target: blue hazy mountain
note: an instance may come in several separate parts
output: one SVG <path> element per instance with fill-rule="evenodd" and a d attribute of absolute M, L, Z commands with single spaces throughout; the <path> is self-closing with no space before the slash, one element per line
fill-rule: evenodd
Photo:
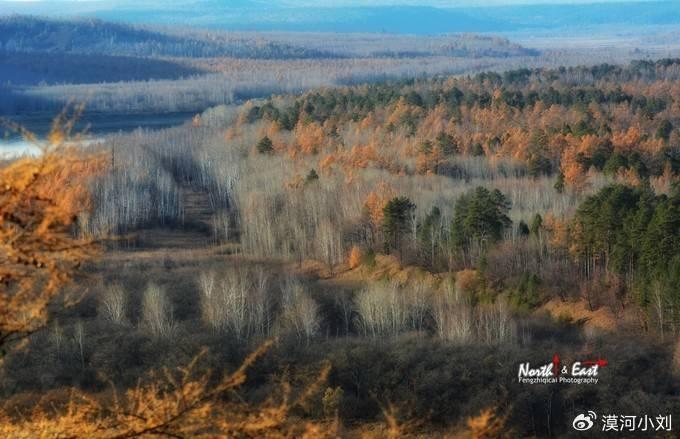
<path fill-rule="evenodd" d="M 149 0 L 112 2 L 104 0 L 95 2 L 56 1 L 48 2 L 14 2 L 0 1 L 0 12 L 32 13 L 50 15 L 74 15 L 98 17 L 103 19 L 136 23 L 169 24 L 241 30 L 275 30 L 353 32 L 390 32 L 420 34 L 434 34 L 464 32 L 508 32 L 528 30 L 552 30 L 582 28 L 597 26 L 620 26 L 671 25 L 680 24 L 680 1 L 627 1 L 586 4 L 543 4 L 483 7 L 449 7 L 384 5 L 376 6 L 347 6 L 343 3 L 331 3 L 332 6 L 300 7 L 298 2 L 246 0 L 207 0 L 164 2 Z"/>

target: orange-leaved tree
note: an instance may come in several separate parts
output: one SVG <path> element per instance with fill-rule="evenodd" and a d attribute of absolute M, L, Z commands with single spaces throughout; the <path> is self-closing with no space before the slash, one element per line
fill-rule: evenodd
<path fill-rule="evenodd" d="M 45 143 L 20 126 L 4 121 L 5 125 L 17 131 L 40 149 L 40 155 L 10 160 L 0 171 L 0 348 L 26 341 L 31 334 L 45 326 L 52 305 L 68 305 L 79 297 L 65 297 L 64 290 L 77 274 L 83 262 L 97 254 L 100 243 L 77 236 L 76 229 L 79 214 L 87 210 L 90 204 L 86 181 L 106 166 L 103 156 L 86 154 L 74 144 L 73 130 L 75 119 L 64 112 L 56 119 Z M 273 344 L 269 341 L 248 357 L 236 371 L 215 382 L 212 373 L 197 371 L 199 361 L 205 354 L 205 349 L 188 365 L 174 372 L 166 369 L 152 373 L 137 386 L 120 394 L 114 389 L 113 398 L 98 398 L 73 389 L 67 403 L 47 399 L 25 414 L 12 405 L 12 400 L 0 405 L 0 437 L 70 437 L 125 438 L 155 436 L 182 437 L 200 434 L 217 437 L 332 437 L 330 427 L 296 420 L 290 412 L 316 394 L 327 378 L 330 367 L 324 365 L 317 379 L 301 393 L 294 395 L 289 386 L 283 385 L 280 394 L 256 406 L 229 396 L 246 381 L 246 371 Z"/>
<path fill-rule="evenodd" d="M 4 120 L 3 125 L 22 134 L 24 138 L 39 147 L 40 155 L 11 160 L 0 169 L 0 359 L 8 345 L 25 340 L 27 336 L 44 326 L 48 316 L 48 307 L 57 300 L 67 299 L 62 293 L 64 288 L 72 279 L 83 262 L 97 252 L 97 243 L 76 236 L 73 230 L 79 214 L 89 206 L 86 180 L 102 168 L 103 160 L 97 156 L 86 155 L 72 143 L 75 118 L 63 112 L 54 122 L 46 141 L 40 142 L 36 136 L 17 125 Z"/>

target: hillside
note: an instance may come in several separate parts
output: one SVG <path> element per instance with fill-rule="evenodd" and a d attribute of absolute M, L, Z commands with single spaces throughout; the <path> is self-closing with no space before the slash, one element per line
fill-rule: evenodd
<path fill-rule="evenodd" d="M 56 20 L 25 16 L 0 16 L 0 47 L 8 52 L 40 52 L 123 55 L 145 57 L 221 57 L 273 59 L 322 58 L 331 56 L 327 53 L 273 42 L 264 42 L 251 38 L 243 38 L 212 40 L 191 35 L 179 35 L 166 33 L 129 25 L 90 19 Z"/>
<path fill-rule="evenodd" d="M 27 85 L 43 84 L 47 85 L 71 83 L 88 83 L 93 84 L 105 82 L 136 81 L 175 79 L 187 78 L 207 73 L 207 71 L 175 60 L 144 58 L 125 56 L 112 56 L 101 54 L 92 54 L 65 52 L 14 52 L 0 51 L 0 84 Z"/>
<path fill-rule="evenodd" d="M 285 438 L 313 424 L 316 437 L 484 437 L 475 431 L 506 431 L 509 437 L 572 437 L 575 408 L 617 413 L 677 413 L 680 348 L 680 60 L 636 61 L 629 64 L 507 70 L 473 75 L 394 80 L 281 95 L 210 109 L 173 128 L 113 134 L 81 150 L 93 163 L 57 169 L 44 186 L 77 213 L 60 215 L 67 237 L 88 243 L 107 239 L 99 257 L 86 260 L 73 286 L 83 298 L 67 309 L 56 305 L 45 331 L 27 334 L 25 348 L 4 354 L 0 428 L 13 433 L 47 428 L 72 436 L 86 427 L 95 432 L 170 431 L 175 437 L 208 431 L 248 431 L 251 437 L 290 427 Z M 527 383 L 518 380 L 518 366 L 598 361 L 597 383 Z M 209 392 L 266 340 L 275 340 L 257 362 L 251 358 L 247 376 L 216 395 Z M 6 259 L 14 273 L 45 269 L 24 259 Z M 21 199 L 0 170 L 7 201 Z M 63 187 L 87 189 L 76 204 Z M 56 184 L 92 171 L 79 185 Z M 262 423 L 260 413 L 277 414 L 272 422 Z M 67 389 L 84 393 L 76 401 L 67 397 Z M 51 405 L 48 418 L 37 399 Z M 234 424 L 224 424 L 226 416 L 240 416 Z"/>
<path fill-rule="evenodd" d="M 461 439 L 560 439 L 612 437 L 679 437 L 672 416 L 680 412 L 680 39 L 680 1 L 639 0 L 409 0 L 0 0 L 0 439 L 68 438 Z"/>
<path fill-rule="evenodd" d="M 259 88 L 273 91 L 270 82 L 283 92 L 301 89 L 291 82 L 318 84 L 312 73 L 321 69 L 331 71 L 323 75 L 326 82 L 332 77 L 351 77 L 353 73 L 366 79 L 386 72 L 376 65 L 388 65 L 388 71 L 430 64 L 474 64 L 536 58 L 541 54 L 503 38 L 473 35 L 457 35 L 438 37 L 332 34 L 328 33 L 311 36 L 301 33 L 271 33 L 231 32 L 215 30 L 157 28 L 109 22 L 93 19 L 56 19 L 11 15 L 0 18 L 0 92 L 9 97 L 0 106 L 0 111 L 8 107 L 28 108 L 35 105 L 51 110 L 63 104 L 60 100 L 74 98 L 87 101 L 100 92 L 99 86 L 82 94 L 81 90 L 58 90 L 59 102 L 21 97 L 27 91 L 16 86 L 43 86 L 73 84 L 108 84 L 106 98 L 139 88 L 145 93 L 167 94 L 163 83 L 163 91 L 148 86 L 145 81 L 187 80 L 171 84 L 170 88 L 192 96 L 190 105 L 181 104 L 183 96 L 172 100 L 181 103 L 175 110 L 202 110 L 211 105 L 232 102 L 231 96 L 238 94 L 254 97 L 252 92 L 238 93 L 242 89 Z M 126 105 L 138 106 L 146 101 L 145 111 L 164 111 L 149 103 L 152 99 L 135 96 Z M 280 67 L 287 61 L 289 69 L 301 72 L 282 82 Z M 229 74 L 211 81 L 205 76 L 216 71 Z M 194 97 L 207 94 L 217 97 L 198 101 Z M 138 83 L 123 88 L 119 85 L 121 81 Z M 435 74 L 451 69 L 434 67 Z M 242 77 L 238 87 L 229 84 Z M 197 86 L 209 82 L 209 87 Z M 96 111 L 105 111 L 100 105 Z"/>
<path fill-rule="evenodd" d="M 162 30 L 92 19 L 59 20 L 25 16 L 0 16 L 0 48 L 7 52 L 22 52 L 98 54 L 155 57 L 207 58 L 221 57 L 261 59 L 317 59 L 372 55 L 360 53 L 363 45 L 348 35 L 317 35 L 316 41 L 311 41 L 303 34 L 243 33 L 197 30 Z M 389 42 L 377 35 L 371 38 L 380 40 L 383 51 L 374 51 L 374 55 L 406 57 L 439 55 L 462 57 L 505 57 L 538 55 L 537 51 L 524 48 L 503 38 L 471 35 L 452 35 L 445 37 L 419 39 L 405 36 L 394 36 L 395 42 Z M 336 46 L 335 51 L 321 49 L 324 43 L 336 40 L 331 46 Z M 345 41 L 346 46 L 341 49 L 336 45 Z"/>
<path fill-rule="evenodd" d="M 520 46 L 504 38 L 464 34 L 434 37 L 370 34 L 346 34 L 262 33 L 180 28 L 158 28 L 109 22 L 93 19 L 55 19 L 13 15 L 0 18 L 0 96 L 0 113 L 57 111 L 73 98 L 84 103 L 94 112 L 151 112 L 202 111 L 213 105 L 228 104 L 280 92 L 288 93 L 302 91 L 316 86 L 355 83 L 394 77 L 473 71 L 505 64 L 519 65 L 529 62 L 543 63 L 540 52 Z"/>

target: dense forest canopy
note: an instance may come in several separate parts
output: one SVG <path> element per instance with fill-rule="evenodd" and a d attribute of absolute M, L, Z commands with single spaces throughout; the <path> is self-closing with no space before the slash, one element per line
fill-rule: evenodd
<path fill-rule="evenodd" d="M 567 208 L 552 200 L 534 211 L 514 204 L 500 191 L 478 187 L 447 204 L 430 200 L 416 212 L 417 188 L 409 190 L 415 198 L 399 197 L 394 188 L 376 189 L 367 197 L 368 229 L 354 237 L 361 247 L 389 253 L 436 268 L 460 264 L 478 269 L 497 257 L 509 238 L 514 246 L 524 237 L 549 237 L 546 259 L 555 258 L 591 283 L 604 276 L 608 284 L 620 279 L 619 300 L 649 306 L 652 295 L 674 310 L 677 294 L 672 285 L 680 248 L 677 177 L 680 172 L 680 109 L 678 105 L 680 61 L 675 58 L 656 61 L 636 61 L 627 66 L 602 65 L 553 69 L 525 69 L 463 77 L 409 80 L 308 92 L 296 97 L 278 97 L 246 105 L 237 123 L 258 126 L 266 135 L 260 138 L 254 150 L 260 154 L 280 156 L 311 167 L 316 180 L 340 172 L 348 182 L 361 177 L 371 170 L 403 176 L 445 177 L 468 182 L 477 178 L 486 183 L 510 178 L 549 183 L 555 199 L 566 197 Z M 519 303 L 538 305 L 543 299 L 536 296 L 536 285 L 546 275 L 539 256 L 536 269 L 512 275 L 496 273 L 499 288 L 517 284 Z M 332 262 L 320 252 L 287 246 L 284 239 L 274 252 L 312 254 Z M 486 171 L 469 165 L 475 157 L 490 167 Z M 675 310 L 662 317 L 671 327 L 676 324 Z M 240 138 L 239 128 L 229 128 L 228 135 Z M 585 294 L 592 308 L 596 306 L 590 290 Z M 287 184 L 297 188 L 296 177 Z M 507 214 L 519 207 L 523 213 Z"/>
<path fill-rule="evenodd" d="M 562 174 L 568 185 L 579 186 L 590 167 L 611 174 L 628 171 L 640 178 L 662 175 L 668 166 L 673 173 L 680 171 L 679 136 L 678 79 L 680 75 L 680 60 L 667 59 L 654 62 L 638 60 L 625 67 L 606 65 L 553 69 L 526 69 L 497 73 L 484 73 L 470 77 L 411 80 L 307 93 L 285 105 L 276 105 L 272 102 L 252 106 L 245 118 L 250 122 L 260 119 L 270 121 L 287 130 L 313 126 L 327 133 L 339 132 L 355 124 L 372 126 L 381 134 L 378 147 L 396 135 L 420 141 L 407 154 L 417 159 L 415 169 L 404 161 L 381 159 L 379 150 L 372 165 L 398 172 L 436 173 L 453 175 L 458 171 L 447 164 L 447 158 L 456 154 L 477 155 L 519 159 L 527 165 L 526 172 L 534 176 Z M 335 142 L 326 144 L 332 150 Z"/>
<path fill-rule="evenodd" d="M 605 281 L 616 292 L 619 302 L 648 306 L 653 293 L 669 304 L 677 300 L 672 283 L 678 244 L 677 176 L 680 172 L 679 59 L 665 59 L 657 61 L 636 61 L 626 66 L 607 65 L 546 69 L 525 69 L 469 76 L 393 81 L 343 88 L 331 88 L 249 102 L 235 110 L 219 106 L 193 118 L 192 128 L 177 128 L 183 139 L 175 148 L 162 152 L 165 135 L 143 135 L 132 140 L 156 147 L 173 164 L 173 178 L 191 182 L 212 193 L 212 205 L 229 213 L 220 223 L 237 236 L 246 252 L 302 261 L 310 258 L 323 261 L 331 273 L 354 251 L 355 256 L 383 252 L 434 271 L 467 269 L 488 270 L 489 289 L 516 291 L 515 304 L 537 306 L 555 296 L 583 295 L 594 309 L 606 299 L 594 299 L 595 282 Z M 88 234 L 111 228 L 122 233 L 158 221 L 165 224 L 181 219 L 183 208 L 167 176 L 157 181 L 130 169 L 126 175 L 112 174 L 111 181 L 96 187 L 101 204 L 87 225 Z M 138 189 L 140 208 L 150 196 L 154 209 L 135 210 L 111 197 L 110 189 L 119 185 Z M 280 161 L 282 168 L 266 183 L 268 163 Z M 675 325 L 677 318 L 672 312 L 661 325 Z M 262 198 L 255 197 L 263 185 L 272 193 Z M 192 142 L 208 148 L 205 152 L 188 148 Z M 333 213 L 335 205 L 346 206 L 341 215 Z M 514 247 L 520 261 L 507 256 Z M 508 259 L 517 264 L 502 271 Z M 255 221 L 257 211 L 268 213 Z"/>

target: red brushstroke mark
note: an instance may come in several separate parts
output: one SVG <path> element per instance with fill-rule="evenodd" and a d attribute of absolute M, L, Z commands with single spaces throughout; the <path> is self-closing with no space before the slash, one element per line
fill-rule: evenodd
<path fill-rule="evenodd" d="M 582 364 L 586 366 L 591 366 L 596 365 L 600 367 L 605 367 L 603 366 L 609 365 L 608 364 L 607 360 L 603 359 L 602 359 L 595 360 L 591 360 L 583 361 Z"/>
<path fill-rule="evenodd" d="M 560 360 L 558 354 L 554 354 L 552 361 L 553 367 L 553 375 L 558 377 L 559 371 Z"/>

